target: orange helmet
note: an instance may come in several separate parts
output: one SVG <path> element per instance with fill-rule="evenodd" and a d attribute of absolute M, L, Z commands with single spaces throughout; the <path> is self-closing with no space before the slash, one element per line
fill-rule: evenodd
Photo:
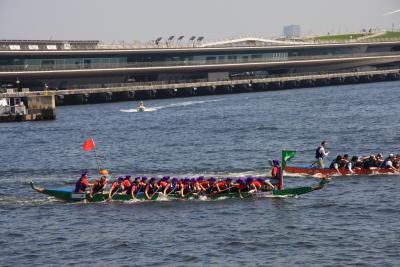
<path fill-rule="evenodd" d="M 103 169 L 104 170 L 100 170 L 100 174 L 104 175 L 108 175 L 109 173 L 107 170 Z"/>

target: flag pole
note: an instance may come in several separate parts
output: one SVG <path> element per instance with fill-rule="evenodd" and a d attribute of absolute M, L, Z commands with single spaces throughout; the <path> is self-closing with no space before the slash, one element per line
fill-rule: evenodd
<path fill-rule="evenodd" d="M 282 190 L 283 188 L 283 173 L 285 169 L 287 162 L 295 156 L 296 152 L 295 150 L 288 150 L 284 149 L 283 151 L 282 149 L 282 160 L 280 176 L 279 183 L 279 189 Z"/>
<path fill-rule="evenodd" d="M 94 156 L 96 163 L 99 173 L 100 173 L 100 167 L 98 159 L 96 152 L 96 148 L 94 146 L 93 152 L 94 150 Z"/>

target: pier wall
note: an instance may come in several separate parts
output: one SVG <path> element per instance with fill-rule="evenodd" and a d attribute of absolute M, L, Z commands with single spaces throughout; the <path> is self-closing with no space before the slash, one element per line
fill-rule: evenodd
<path fill-rule="evenodd" d="M 28 97 L 28 109 L 45 115 L 48 119 L 55 118 L 55 105 L 62 105 L 115 102 L 119 101 L 142 100 L 177 97 L 185 97 L 237 93 L 263 92 L 267 91 L 293 89 L 300 88 L 329 86 L 336 85 L 362 83 L 400 80 L 400 69 L 389 69 L 387 70 L 379 70 L 337 73 L 333 73 L 302 75 L 251 77 L 246 79 L 205 80 L 200 80 L 176 82 L 141 82 L 129 84 L 112 84 L 106 87 L 100 87 L 78 88 L 45 92 L 41 91 L 35 92 L 15 92 L 10 94 L 4 93 L 0 94 L 0 98 L 5 97 Z"/>
<path fill-rule="evenodd" d="M 29 96 L 28 99 L 28 114 L 32 115 L 36 115 L 38 121 L 39 120 L 52 120 L 56 118 L 56 106 L 55 97 L 54 95 L 50 95 L 44 96 L 46 95 L 42 96 Z"/>

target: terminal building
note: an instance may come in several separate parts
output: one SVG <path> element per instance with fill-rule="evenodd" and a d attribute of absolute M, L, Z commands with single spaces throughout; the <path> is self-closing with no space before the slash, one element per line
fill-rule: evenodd
<path fill-rule="evenodd" d="M 95 40 L 90 41 L 68 40 L 0 40 L 0 86 L 28 88 L 32 90 L 41 90 L 45 87 L 60 90 L 83 86 L 116 83 L 149 82 L 154 81 L 190 81 L 199 79 L 208 80 L 223 80 L 260 75 L 269 76 L 302 73 L 317 73 L 333 71 L 349 71 L 398 67 L 400 62 L 400 41 L 380 42 L 320 43 L 293 42 L 250 37 L 224 41 L 203 43 L 198 45 L 176 46 L 164 47 L 158 44 L 146 45 L 107 45 Z"/>

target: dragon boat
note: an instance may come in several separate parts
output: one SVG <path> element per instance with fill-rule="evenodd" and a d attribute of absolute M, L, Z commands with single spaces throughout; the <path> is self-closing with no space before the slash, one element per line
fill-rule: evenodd
<path fill-rule="evenodd" d="M 369 175 L 390 174 L 397 173 L 387 168 L 377 168 L 365 169 L 357 168 L 353 169 L 353 174 L 347 169 L 340 169 L 320 168 L 317 166 L 286 166 L 285 171 L 287 173 L 307 175 L 317 175 L 330 176 L 334 175 L 338 176 L 353 175 Z"/>
<path fill-rule="evenodd" d="M 162 200 L 196 199 L 203 198 L 211 199 L 228 198 L 257 198 L 280 197 L 293 197 L 315 191 L 324 188 L 328 181 L 328 179 L 323 179 L 317 184 L 313 186 L 308 186 L 288 188 L 283 188 L 283 172 L 280 170 L 280 175 L 278 189 L 266 191 L 246 192 L 229 191 L 223 190 L 219 192 L 213 192 L 208 194 L 204 192 L 201 192 L 197 194 L 187 194 L 182 196 L 178 193 L 174 193 L 166 195 L 160 192 L 156 192 L 150 197 L 149 201 Z M 91 197 L 88 191 L 81 193 L 77 193 L 72 189 L 60 189 L 44 188 L 36 186 L 33 182 L 30 182 L 32 189 L 45 195 L 67 202 L 101 202 L 110 200 L 109 197 L 109 192 L 98 193 L 92 196 Z M 130 201 L 134 199 L 139 200 L 148 200 L 143 192 L 138 192 L 134 198 L 130 194 L 118 193 L 113 194 L 111 198 L 112 201 Z M 296 152 L 292 150 L 282 150 L 282 163 L 281 170 L 283 170 L 287 167 L 286 162 L 293 158 Z"/>
<path fill-rule="evenodd" d="M 96 194 L 91 198 L 89 192 L 81 193 L 77 193 L 73 192 L 73 189 L 54 189 L 38 187 L 32 182 L 30 184 L 33 189 L 38 192 L 66 202 L 103 202 L 108 200 L 108 192 Z M 242 192 L 243 198 L 257 198 L 280 197 L 292 197 L 312 192 L 323 188 L 326 184 L 328 180 L 322 179 L 318 184 L 311 186 L 289 188 L 280 190 L 262 191 L 251 193 Z M 208 199 L 231 198 L 240 198 L 240 194 L 237 192 L 217 192 L 209 194 L 189 195 L 181 196 L 178 194 L 165 195 L 160 192 L 156 192 L 151 198 L 151 200 L 167 200 L 190 199 L 197 199 L 204 197 Z M 113 201 L 129 201 L 133 200 L 131 195 L 123 194 L 115 194 L 111 197 Z M 147 200 L 143 192 L 139 192 L 134 199 L 141 200 Z"/>

